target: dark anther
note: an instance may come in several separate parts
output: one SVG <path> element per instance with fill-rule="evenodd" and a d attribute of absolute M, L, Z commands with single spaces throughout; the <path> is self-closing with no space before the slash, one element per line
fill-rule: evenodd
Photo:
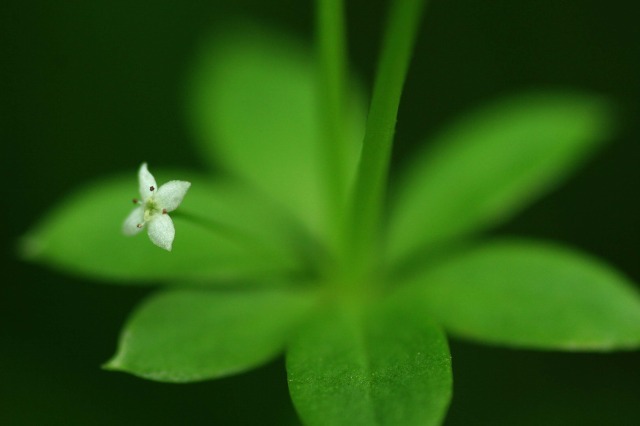
<path fill-rule="evenodd" d="M 162 212 L 162 214 L 167 214 L 167 209 L 163 209 Z"/>
<path fill-rule="evenodd" d="M 134 204 L 138 204 L 138 199 L 137 198 L 133 198 L 133 200 L 132 200 Z"/>
<path fill-rule="evenodd" d="M 144 225 L 140 224 L 135 225 L 138 227 L 136 228 L 142 228 L 142 226 Z"/>
<path fill-rule="evenodd" d="M 150 191 L 154 191 L 155 189 L 155 187 L 154 186 L 150 186 Z"/>

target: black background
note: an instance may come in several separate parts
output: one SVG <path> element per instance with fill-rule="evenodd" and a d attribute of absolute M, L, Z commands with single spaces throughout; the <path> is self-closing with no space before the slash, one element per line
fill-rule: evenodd
<path fill-rule="evenodd" d="M 149 289 L 99 285 L 18 261 L 15 252 L 16 239 L 62 197 L 87 180 L 117 171 L 135 170 L 142 159 L 153 159 L 153 165 L 204 168 L 192 147 L 185 117 L 183 92 L 187 67 L 199 40 L 213 28 L 240 16 L 280 27 L 311 41 L 313 34 L 313 3 L 301 0 L 175 1 L 78 0 L 61 2 L 4 0 L 0 6 L 0 132 L 2 183 L 2 281 L 0 293 L 0 425 L 63 425 L 290 424 L 295 418 L 288 396 L 282 360 L 238 377 L 190 385 L 160 384 L 98 369 L 114 350 L 118 332 L 128 313 Z M 631 1 L 496 0 L 491 2 L 434 0 L 428 10 L 400 109 L 394 167 L 401 165 L 425 138 L 462 111 L 498 95 L 526 88 L 550 87 L 587 89 L 609 95 L 621 106 L 621 130 L 609 146 L 570 180 L 493 233 L 553 239 L 600 256 L 640 283 L 639 171 L 640 101 L 640 17 Z M 452 341 L 455 393 L 447 425 L 640 425 L 640 353 L 605 354 L 563 354 L 505 350 Z M 349 36 L 353 67 L 371 83 L 386 1 L 348 1 Z"/>

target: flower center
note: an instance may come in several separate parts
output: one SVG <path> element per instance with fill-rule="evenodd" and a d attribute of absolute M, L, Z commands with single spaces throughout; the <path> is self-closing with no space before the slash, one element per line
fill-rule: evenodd
<path fill-rule="evenodd" d="M 162 213 L 153 196 L 148 198 L 145 202 L 144 207 L 144 222 L 148 222 L 154 215 Z"/>

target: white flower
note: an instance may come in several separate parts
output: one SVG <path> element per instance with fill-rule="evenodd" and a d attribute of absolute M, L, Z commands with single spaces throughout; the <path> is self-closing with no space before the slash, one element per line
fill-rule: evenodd
<path fill-rule="evenodd" d="M 143 163 L 139 170 L 139 189 L 141 200 L 132 200 L 138 205 L 124 221 L 122 230 L 125 235 L 131 236 L 137 234 L 147 225 L 149 238 L 154 244 L 170 252 L 175 235 L 175 229 L 172 221 L 168 214 L 179 206 L 191 184 L 190 182 L 176 180 L 170 181 L 158 188 L 153 175 L 148 171 L 147 164 Z"/>

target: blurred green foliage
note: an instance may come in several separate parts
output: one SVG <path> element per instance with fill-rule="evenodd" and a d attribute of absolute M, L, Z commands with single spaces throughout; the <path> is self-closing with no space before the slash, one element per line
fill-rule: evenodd
<path fill-rule="evenodd" d="M 110 355 L 122 320 L 146 291 L 135 289 L 105 288 L 14 262 L 13 241 L 56 200 L 79 183 L 108 171 L 133 169 L 152 152 L 155 161 L 185 166 L 199 163 L 187 142 L 182 83 L 196 42 L 213 27 L 228 19 L 229 10 L 277 23 L 310 38 L 310 6 L 300 2 L 234 2 L 234 6 L 201 2 L 140 4 L 99 2 L 89 4 L 23 3 L 9 1 L 2 6 L 1 44 L 6 62 L 2 69 L 2 167 L 6 182 L 17 182 L 6 190 L 4 257 L 9 277 L 0 288 L 0 334 L 3 338 L 0 422 L 4 424 L 208 424 L 213 423 L 280 424 L 282 411 L 292 416 L 281 365 L 270 366 L 236 379 L 181 387 L 149 383 L 100 371 L 96 367 Z M 492 94 L 522 87 L 552 84 L 605 91 L 621 103 L 627 117 L 637 116 L 640 96 L 637 35 L 631 14 L 624 12 L 629 3 L 570 2 L 560 5 L 549 1 L 512 4 L 505 1 L 479 6 L 471 2 L 433 5 L 419 45 L 401 110 L 397 151 L 398 165 L 413 151 L 419 135 L 435 130 L 442 120 Z M 456 394 L 447 424 L 612 424 L 637 424 L 638 377 L 633 375 L 638 356 L 623 354 L 602 356 L 517 353 L 455 343 Z M 617 142 L 583 173 L 523 215 L 496 231 L 563 240 L 609 259 L 639 281 L 638 249 L 638 123 L 628 120 Z M 378 39 L 377 28 L 365 25 L 383 15 L 379 4 L 353 2 L 349 7 L 355 65 L 369 77 Z M 159 144 L 173 149 L 156 150 Z"/>

